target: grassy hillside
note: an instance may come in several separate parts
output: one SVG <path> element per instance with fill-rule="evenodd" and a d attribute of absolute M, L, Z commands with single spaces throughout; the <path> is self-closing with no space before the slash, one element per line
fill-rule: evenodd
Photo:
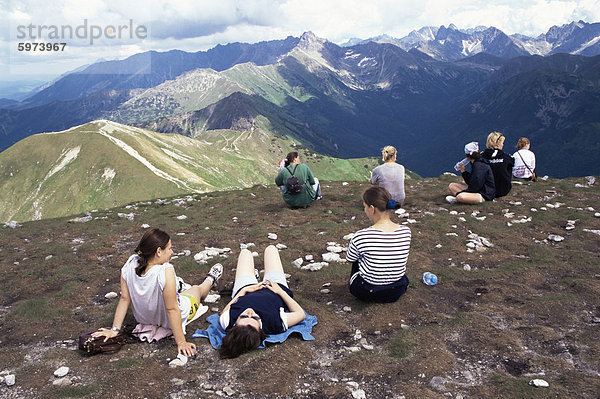
<path fill-rule="evenodd" d="M 271 184 L 276 174 L 278 161 L 293 149 L 297 149 L 318 178 L 330 180 L 366 180 L 378 161 L 372 158 L 343 160 L 322 156 L 296 146 L 291 140 L 270 135 L 259 129 L 248 131 L 216 130 L 204 133 L 201 138 L 195 139 L 175 134 L 163 134 L 106 121 L 95 121 L 63 132 L 35 135 L 25 139 L 0 154 L 0 222 L 12 220 L 22 221 L 63 216 L 126 204 L 130 202 L 189 193 L 248 187 L 260 183 Z"/>
<path fill-rule="evenodd" d="M 0 397 L 55 398 L 82 397 L 221 398 L 230 388 L 238 398 L 347 398 L 360 388 L 367 398 L 596 398 L 600 389 L 600 342 L 597 338 L 600 319 L 599 239 L 596 212 L 600 212 L 600 186 L 575 187 L 586 179 L 548 180 L 516 186 L 507 197 L 478 206 L 450 205 L 444 202 L 447 184 L 460 178 L 446 176 L 408 182 L 405 209 L 409 214 L 412 242 L 406 271 L 411 283 L 407 293 L 394 304 L 366 304 L 353 298 L 346 287 L 351 265 L 335 262 L 314 273 L 293 267 L 292 260 L 311 254 L 318 263 L 331 240 L 347 246 L 344 236 L 369 225 L 358 198 L 368 183 L 323 181 L 323 199 L 304 210 L 291 210 L 282 203 L 277 187 L 258 185 L 247 189 L 191 195 L 95 212 L 92 222 L 68 223 L 69 217 L 28 222 L 16 229 L 0 228 L 0 363 L 3 369 L 16 376 L 15 386 L 0 385 Z M 206 339 L 189 339 L 197 345 L 198 355 L 184 367 L 170 368 L 167 363 L 176 356 L 176 345 L 171 338 L 154 344 L 142 343 L 128 334 L 125 347 L 118 353 L 88 357 L 76 350 L 74 341 L 79 333 L 110 324 L 117 301 L 105 299 L 106 292 L 119 292 L 119 271 L 144 231 L 143 222 L 169 231 L 177 258 L 171 259 L 178 275 L 197 284 L 216 261 L 224 264 L 224 274 L 218 288 L 222 295 L 206 316 L 222 310 L 228 301 L 240 243 L 255 243 L 252 249 L 262 253 L 269 244 L 281 243 L 288 246 L 280 252 L 296 300 L 319 321 L 312 331 L 316 341 L 305 341 L 293 336 L 286 341 L 230 360 L 220 360 Z M 232 255 L 199 266 L 192 257 L 207 246 L 232 248 Z M 53 371 L 62 366 L 70 367 L 67 386 L 54 386 Z M 473 234 L 486 238 L 493 246 L 472 250 L 467 246 Z M 425 286 L 420 280 L 424 271 L 436 272 L 440 282 L 435 286 Z M 536 388 L 527 384 L 536 377 L 546 380 L 549 388 Z M 189 331 L 208 326 L 204 316 L 190 325 Z M 124 328 L 129 333 L 136 324 L 129 311 Z M 117 217 L 118 212 L 134 212 L 134 221 Z M 565 238 L 558 242 L 547 239 L 552 234 Z M 267 237 L 268 233 L 278 234 L 276 242 Z M 255 262 L 259 270 L 263 265 L 261 256 Z M 575 228 L 566 229 L 571 219 Z"/>

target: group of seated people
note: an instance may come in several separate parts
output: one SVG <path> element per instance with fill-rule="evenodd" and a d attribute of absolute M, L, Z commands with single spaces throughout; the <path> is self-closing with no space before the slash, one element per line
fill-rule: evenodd
<path fill-rule="evenodd" d="M 471 165 L 471 171 L 467 171 L 464 163 L 457 164 L 457 168 L 461 173 L 464 180 L 467 184 L 451 183 L 448 187 L 452 195 L 446 197 L 446 202 L 453 203 L 477 204 L 507 195 L 512 187 L 512 178 L 527 180 L 535 180 L 535 155 L 530 149 L 530 141 L 524 137 L 520 138 L 517 144 L 518 151 L 511 156 L 503 151 L 505 137 L 499 132 L 493 132 L 488 135 L 486 143 L 486 150 L 480 153 L 478 143 L 472 142 L 466 144 L 464 149 L 466 158 Z"/>
<path fill-rule="evenodd" d="M 180 354 L 193 356 L 196 345 L 185 339 L 185 326 L 196 318 L 200 303 L 217 284 L 223 273 L 223 266 L 218 263 L 213 265 L 201 284 L 189 286 L 176 276 L 173 265 L 168 262 L 173 254 L 170 235 L 156 227 L 146 231 L 138 245 L 121 270 L 120 276 L 121 294 L 110 329 L 102 328 L 93 334 L 98 339 L 114 337 L 120 333 L 129 305 L 133 307 L 133 315 L 138 323 L 168 329 L 173 336 Z M 395 147 L 387 146 L 382 151 L 384 163 L 373 170 L 369 188 L 364 191 L 362 198 L 364 212 L 372 225 L 353 234 L 347 249 L 346 261 L 351 264 L 348 283 L 350 293 L 360 300 L 387 303 L 396 301 L 406 292 L 409 282 L 405 272 L 411 241 L 411 229 L 391 220 L 391 213 L 403 204 L 405 198 L 404 185 L 404 167 L 396 163 L 397 153 Z M 246 249 L 242 249 L 238 257 L 231 301 L 223 308 L 218 322 L 226 333 L 220 349 L 221 358 L 234 358 L 247 351 L 257 348 L 269 334 L 280 333 L 305 320 L 305 311 L 295 300 L 286 280 L 278 249 L 271 244 L 264 251 L 264 277 L 260 282 L 252 254 Z M 488 149 L 480 156 L 476 142 L 466 144 L 465 152 L 472 165 L 470 174 L 462 167 L 463 176 L 469 187 L 451 183 L 450 188 L 459 202 L 478 203 L 504 195 L 510 190 L 510 180 L 506 174 L 517 168 L 514 158 L 502 152 L 504 137 L 495 131 L 488 138 Z M 319 183 L 306 165 L 301 164 L 297 152 L 291 152 L 282 163 L 275 182 L 280 187 L 285 201 L 293 207 L 304 207 L 321 197 Z M 531 162 L 530 153 L 522 153 L 523 163 Z M 528 151 L 529 141 L 518 151 Z M 522 179 L 528 175 L 520 170 Z M 499 169 L 498 176 L 493 171 Z M 484 156 L 490 163 L 483 161 Z"/>

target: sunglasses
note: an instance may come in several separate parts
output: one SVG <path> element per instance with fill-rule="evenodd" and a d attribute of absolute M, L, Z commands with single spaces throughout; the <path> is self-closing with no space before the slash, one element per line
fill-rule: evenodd
<path fill-rule="evenodd" d="M 251 318 L 255 320 L 259 321 L 261 320 L 260 316 L 256 315 L 251 316 L 245 315 L 241 315 L 238 317 L 242 319 L 247 318 Z"/>

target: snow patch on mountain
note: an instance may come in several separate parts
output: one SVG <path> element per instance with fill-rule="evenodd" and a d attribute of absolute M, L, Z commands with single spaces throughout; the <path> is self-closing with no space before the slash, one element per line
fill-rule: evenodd
<path fill-rule="evenodd" d="M 476 54 L 482 52 L 483 50 L 483 46 L 481 40 L 472 41 L 470 40 L 462 40 L 462 46 L 463 48 L 461 52 L 463 55 L 468 56 L 472 54 Z"/>
<path fill-rule="evenodd" d="M 598 36 L 594 38 L 583 44 L 582 45 L 580 48 L 573 52 L 573 54 L 579 54 L 587 48 L 593 45 L 594 45 L 600 41 L 600 36 Z"/>
<path fill-rule="evenodd" d="M 111 135 L 116 129 L 114 125 L 106 123 L 99 129 L 98 133 L 109 139 L 112 142 L 132 157 L 139 161 L 153 173 L 158 176 L 175 184 L 179 188 L 183 188 L 187 190 L 199 193 L 199 191 L 189 186 L 188 184 L 181 180 L 172 176 L 156 167 L 136 150 L 121 140 Z"/>
<path fill-rule="evenodd" d="M 67 149 L 63 150 L 63 151 L 57 162 L 58 162 L 48 173 L 44 179 L 44 181 L 46 180 L 56 173 L 63 169 L 67 165 L 77 158 L 81 149 L 81 146 L 77 146 L 77 147 L 66 150 Z"/>
<path fill-rule="evenodd" d="M 112 182 L 112 181 L 116 175 L 116 173 L 114 169 L 110 168 L 105 168 L 102 177 L 102 178 L 109 186 Z"/>

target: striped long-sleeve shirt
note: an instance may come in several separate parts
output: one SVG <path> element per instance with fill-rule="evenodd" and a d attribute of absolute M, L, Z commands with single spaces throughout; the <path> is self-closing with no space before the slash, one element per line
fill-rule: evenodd
<path fill-rule="evenodd" d="M 411 232 L 409 228 L 401 225 L 398 229 L 392 232 L 385 232 L 370 227 L 357 231 L 349 243 L 346 260 L 350 262 L 358 261 L 360 274 L 364 280 L 371 284 L 380 285 L 389 284 L 395 282 L 404 276 L 410 247 L 411 237 Z"/>

